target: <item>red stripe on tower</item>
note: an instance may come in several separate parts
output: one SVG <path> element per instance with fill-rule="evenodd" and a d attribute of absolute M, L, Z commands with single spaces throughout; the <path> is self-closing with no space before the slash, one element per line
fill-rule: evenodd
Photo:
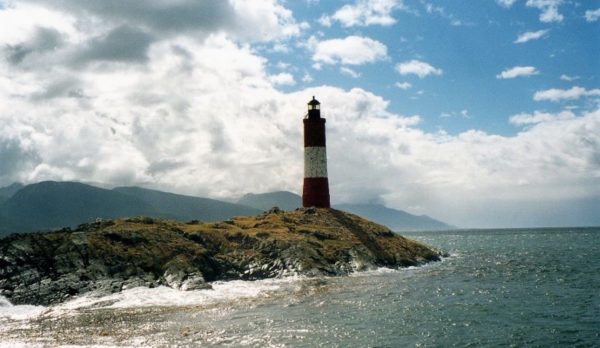
<path fill-rule="evenodd" d="M 304 126 L 304 180 L 302 200 L 304 207 L 315 207 L 330 208 L 330 199 L 327 172 L 326 141 L 325 130 L 325 119 L 320 117 L 320 104 L 314 97 L 308 104 L 308 116 L 303 120 Z"/>

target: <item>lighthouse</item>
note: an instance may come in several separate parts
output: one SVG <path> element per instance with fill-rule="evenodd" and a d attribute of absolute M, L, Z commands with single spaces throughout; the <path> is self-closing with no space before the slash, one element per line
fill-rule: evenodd
<path fill-rule="evenodd" d="M 308 115 L 303 119 L 304 127 L 304 176 L 302 200 L 303 202 L 303 207 L 313 207 L 330 208 L 330 200 L 327 170 L 325 119 L 320 117 L 320 104 L 313 95 L 313 100 L 308 102 Z"/>

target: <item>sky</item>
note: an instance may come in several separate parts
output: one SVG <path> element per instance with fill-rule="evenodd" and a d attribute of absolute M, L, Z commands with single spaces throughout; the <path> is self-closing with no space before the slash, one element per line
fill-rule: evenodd
<path fill-rule="evenodd" d="M 478 1 L 386 0 L 325 1 L 321 0 L 137 0 L 0 0 L 0 186 L 49 180 L 67 180 L 101 183 L 111 186 L 136 185 L 180 193 L 224 199 L 254 193 L 284 190 L 301 193 L 303 169 L 302 119 L 313 94 L 321 103 L 322 114 L 327 120 L 327 147 L 332 203 L 374 202 L 420 215 L 425 214 L 461 227 L 600 226 L 600 0 L 482 0 Z"/>

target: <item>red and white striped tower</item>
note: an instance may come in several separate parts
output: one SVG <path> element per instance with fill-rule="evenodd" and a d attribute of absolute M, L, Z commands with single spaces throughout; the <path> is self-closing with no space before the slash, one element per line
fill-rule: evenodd
<path fill-rule="evenodd" d="M 313 207 L 330 208 L 330 199 L 327 172 L 327 167 L 325 125 L 326 120 L 320 117 L 320 104 L 313 95 L 313 99 L 308 103 L 308 115 L 303 119 L 304 127 L 304 177 L 302 201 L 303 201 L 303 207 Z"/>

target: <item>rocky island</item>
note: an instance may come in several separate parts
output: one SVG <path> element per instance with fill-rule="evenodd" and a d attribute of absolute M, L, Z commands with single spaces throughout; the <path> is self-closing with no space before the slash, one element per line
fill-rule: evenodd
<path fill-rule="evenodd" d="M 310 276 L 326 275 L 333 276 L 376 267 L 399 268 L 439 260 L 442 253 L 427 246 L 394 233 L 386 227 L 339 210 L 322 208 L 303 208 L 287 212 L 274 208 L 269 211 L 254 217 L 237 217 L 226 221 L 211 223 L 192 221 L 186 223 L 142 217 L 101 221 L 50 232 L 15 235 L 0 239 L 0 294 L 15 304 L 45 305 L 62 302 L 72 297 L 93 291 L 107 294 L 138 286 L 153 287 L 163 285 L 183 290 L 210 288 L 210 281 L 239 279 L 250 280 L 299 274 Z"/>

